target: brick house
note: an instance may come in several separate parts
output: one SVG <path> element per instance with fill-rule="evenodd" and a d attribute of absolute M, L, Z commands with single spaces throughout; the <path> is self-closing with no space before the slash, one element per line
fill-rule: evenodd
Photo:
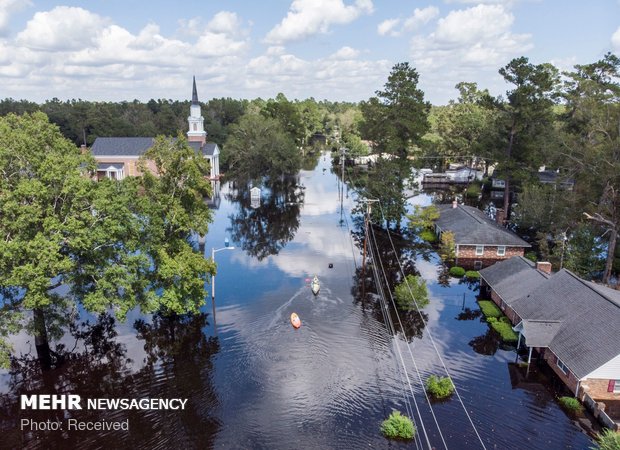
<path fill-rule="evenodd" d="M 504 260 L 516 256 L 523 256 L 525 249 L 532 246 L 510 231 L 500 226 L 476 208 L 454 202 L 450 205 L 438 205 L 439 217 L 435 223 L 435 230 L 438 236 L 447 231 L 454 233 L 455 245 L 456 265 L 477 270 L 491 265 L 498 261 Z"/>
<path fill-rule="evenodd" d="M 507 315 L 519 333 L 519 343 L 524 342 L 529 351 L 529 360 L 533 355 L 547 364 L 574 395 L 583 400 L 586 394 L 597 402 L 606 402 L 608 415 L 620 418 L 620 292 L 582 279 L 564 268 L 552 276 L 524 258 L 515 257 L 480 271 L 482 288 Z"/>
<path fill-rule="evenodd" d="M 97 163 L 97 179 L 105 178 L 122 179 L 128 176 L 141 176 L 136 163 L 139 159 L 154 143 L 154 137 L 97 137 L 90 150 Z M 214 143 L 206 142 L 207 133 L 204 129 L 204 119 L 201 114 L 201 108 L 198 98 L 195 77 L 193 83 L 192 102 L 190 108 L 190 114 L 188 118 L 188 130 L 187 135 L 189 144 L 196 152 L 210 161 L 210 177 L 213 181 L 220 177 L 219 167 L 219 147 Z M 147 161 L 147 166 L 150 170 L 155 171 L 154 165 Z"/>

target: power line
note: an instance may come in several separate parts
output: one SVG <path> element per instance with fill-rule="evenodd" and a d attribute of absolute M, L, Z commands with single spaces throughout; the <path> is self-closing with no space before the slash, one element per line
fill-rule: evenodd
<path fill-rule="evenodd" d="M 447 375 L 455 389 L 455 393 L 471 425 L 483 448 L 487 449 L 470 415 L 467 410 L 449 371 L 443 359 L 440 354 L 430 331 L 430 329 L 427 329 L 427 334 L 438 357 Z M 406 284 L 418 312 L 423 323 L 427 326 L 427 324 L 421 312 L 417 302 L 414 296 L 410 285 L 407 280 L 401 263 L 395 248 L 395 246 L 391 237 L 389 229 L 387 229 L 387 234 L 399 266 L 400 271 Z M 385 217 L 379 200 L 379 208 L 380 208 L 383 220 L 385 221 Z"/>

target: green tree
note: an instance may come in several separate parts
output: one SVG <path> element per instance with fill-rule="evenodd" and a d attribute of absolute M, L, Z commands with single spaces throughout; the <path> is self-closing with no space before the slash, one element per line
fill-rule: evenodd
<path fill-rule="evenodd" d="M 505 137 L 505 152 L 499 160 L 498 169 L 505 180 L 504 210 L 508 219 L 510 216 L 510 194 L 513 181 L 518 182 L 527 178 L 532 171 L 536 171 L 550 151 L 545 150 L 553 141 L 554 107 L 559 80 L 557 69 L 549 64 L 532 65 L 525 56 L 513 60 L 499 71 L 506 81 L 514 85 L 514 89 L 507 91 L 507 103 L 501 104 L 501 112 Z"/>
<path fill-rule="evenodd" d="M 402 310 L 407 311 L 411 311 L 421 309 L 428 305 L 429 301 L 428 291 L 425 280 L 418 276 L 411 275 L 407 275 L 405 279 L 395 287 L 395 296 L 398 307 Z"/>
<path fill-rule="evenodd" d="M 408 61 L 394 65 L 382 92 L 381 90 L 376 92 L 377 97 L 373 97 L 359 105 L 363 116 L 361 128 L 363 137 L 375 142 L 381 151 L 385 151 L 403 158 L 407 156 L 412 145 L 419 145 L 421 138 L 427 131 L 429 126 L 427 119 L 431 103 L 424 101 L 424 92 L 418 88 L 419 76 L 415 68 L 409 66 Z"/>
<path fill-rule="evenodd" d="M 222 160 L 228 168 L 229 175 L 234 178 L 253 179 L 257 180 L 265 177 L 273 179 L 285 175 L 296 174 L 301 165 L 301 156 L 289 134 L 282 130 L 282 126 L 278 120 L 258 114 L 248 113 L 241 117 L 238 124 L 231 125 L 229 136 L 222 153 Z"/>
<path fill-rule="evenodd" d="M 604 275 L 604 282 L 608 282 L 612 273 L 618 230 L 620 225 L 620 130 L 618 126 L 620 122 L 620 60 L 616 55 L 608 54 L 601 60 L 592 64 L 575 66 L 575 71 L 567 74 L 569 79 L 565 86 L 566 116 L 564 122 L 564 138 L 557 158 L 570 174 L 576 178 L 576 191 L 580 199 L 581 209 L 586 218 L 597 224 L 608 237 L 608 248 L 606 265 Z"/>
<path fill-rule="evenodd" d="M 407 216 L 409 223 L 409 227 L 420 230 L 425 229 L 432 229 L 434 225 L 435 220 L 439 219 L 439 213 L 438 209 L 435 205 L 431 205 L 426 207 L 419 205 L 414 205 L 414 212 Z"/>
<path fill-rule="evenodd" d="M 456 258 L 456 254 L 455 250 L 456 246 L 454 233 L 449 231 L 445 231 L 441 233 L 440 246 L 439 250 L 440 256 L 444 261 L 452 261 Z"/>
<path fill-rule="evenodd" d="M 268 100 L 262 109 L 261 114 L 266 117 L 276 119 L 290 136 L 294 141 L 297 146 L 303 146 L 306 135 L 306 130 L 301 113 L 297 105 L 289 101 L 283 93 L 278 93 L 275 99 Z"/>

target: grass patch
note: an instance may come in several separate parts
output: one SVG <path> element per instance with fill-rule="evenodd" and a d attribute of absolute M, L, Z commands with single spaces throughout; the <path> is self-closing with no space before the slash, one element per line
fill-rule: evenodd
<path fill-rule="evenodd" d="M 480 275 L 478 271 L 466 271 L 464 276 L 469 279 L 473 280 L 477 280 L 480 279 Z"/>
<path fill-rule="evenodd" d="M 492 328 L 500 334 L 501 338 L 504 342 L 517 342 L 518 338 L 518 334 L 512 329 L 512 325 L 507 317 L 504 316 L 498 319 L 494 317 L 488 317 L 487 321 Z"/>
<path fill-rule="evenodd" d="M 454 386 L 452 382 L 449 377 L 439 377 L 432 375 L 426 380 L 426 391 L 436 399 L 444 399 L 450 396 L 454 391 Z"/>
<path fill-rule="evenodd" d="M 419 238 L 423 240 L 430 243 L 433 243 L 437 242 L 437 237 L 436 235 L 433 231 L 426 229 L 419 232 Z"/>
<path fill-rule="evenodd" d="M 393 411 L 388 418 L 382 422 L 380 429 L 384 436 L 391 439 L 411 439 L 415 436 L 416 429 L 412 421 L 409 417 L 403 415 L 398 411 Z"/>
<path fill-rule="evenodd" d="M 574 413 L 581 411 L 583 408 L 579 400 L 573 397 L 563 396 L 558 398 L 559 404 L 560 402 L 561 407 L 567 411 Z"/>
<path fill-rule="evenodd" d="M 493 301 L 489 300 L 479 300 L 478 303 L 483 314 L 487 318 L 491 317 L 498 318 L 504 315 L 501 310 Z"/>
<path fill-rule="evenodd" d="M 596 447 L 590 447 L 591 449 L 608 450 L 620 450 L 620 433 L 619 433 L 607 428 L 597 435 L 596 440 Z"/>
<path fill-rule="evenodd" d="M 461 278 L 465 275 L 466 272 L 464 268 L 458 266 L 454 266 L 449 269 L 449 274 L 454 277 Z"/>

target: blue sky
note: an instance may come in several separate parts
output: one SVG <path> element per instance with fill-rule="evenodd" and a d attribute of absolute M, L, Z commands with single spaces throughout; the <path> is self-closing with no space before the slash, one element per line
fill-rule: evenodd
<path fill-rule="evenodd" d="M 282 91 L 290 100 L 307 98 L 354 101 L 367 99 L 383 86 L 393 65 L 406 60 L 418 70 L 427 101 L 441 105 L 458 96 L 453 86 L 460 81 L 476 82 L 496 95 L 504 93 L 508 87 L 497 72 L 514 57 L 526 56 L 534 63 L 551 62 L 562 70 L 599 60 L 608 50 L 620 55 L 620 0 L 429 0 L 280 0 L 174 1 L 100 0 L 77 1 L 0 0 L 0 98 L 26 99 L 38 102 L 53 98 L 100 101 L 147 100 L 152 98 L 189 99 L 191 92 L 191 76 L 196 75 L 200 100 L 223 96 L 237 98 L 270 98 Z"/>

